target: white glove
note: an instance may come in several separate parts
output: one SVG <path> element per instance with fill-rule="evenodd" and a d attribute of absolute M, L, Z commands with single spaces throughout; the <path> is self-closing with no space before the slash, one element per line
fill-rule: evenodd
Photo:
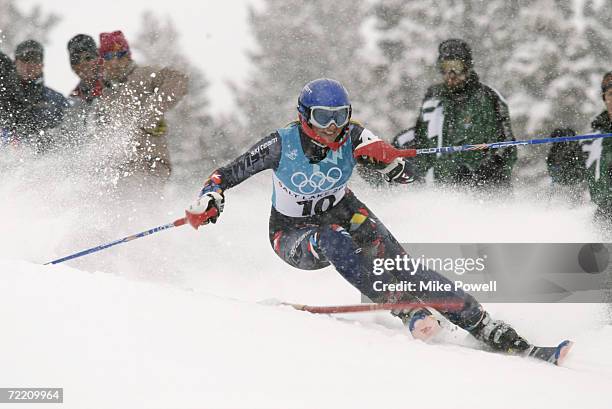
<path fill-rule="evenodd" d="M 401 158 L 396 158 L 384 168 L 377 171 L 383 174 L 384 178 L 389 182 L 404 184 L 410 183 L 415 180 L 415 173 L 412 167 L 408 162 Z"/>
<path fill-rule="evenodd" d="M 209 222 L 215 223 L 222 212 L 224 207 L 224 197 L 222 194 L 215 192 L 207 192 L 200 197 L 191 205 L 185 211 L 189 224 L 197 230 L 201 225 L 209 224 Z"/>

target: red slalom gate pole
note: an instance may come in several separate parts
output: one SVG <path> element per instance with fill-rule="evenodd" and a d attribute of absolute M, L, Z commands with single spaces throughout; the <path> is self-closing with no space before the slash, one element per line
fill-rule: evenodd
<path fill-rule="evenodd" d="M 281 302 L 280 305 L 285 305 L 290 306 L 297 310 L 309 312 L 315 314 L 326 314 L 353 313 L 386 310 L 399 310 L 423 307 L 429 307 L 437 310 L 450 311 L 456 311 L 463 308 L 463 303 L 455 302 L 439 302 L 423 303 L 419 302 L 391 303 L 377 303 L 363 304 L 345 305 L 323 306 L 314 306 L 302 304 Z"/>

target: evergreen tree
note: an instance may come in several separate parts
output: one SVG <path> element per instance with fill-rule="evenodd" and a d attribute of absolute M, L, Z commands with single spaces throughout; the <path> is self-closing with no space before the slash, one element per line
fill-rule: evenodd
<path fill-rule="evenodd" d="M 253 68 L 245 88 L 236 90 L 238 104 L 244 116 L 246 142 L 240 144 L 244 147 L 257 139 L 297 118 L 296 108 L 298 95 L 304 85 L 311 80 L 322 77 L 334 78 L 343 83 L 349 92 L 354 108 L 354 117 L 358 118 L 365 103 L 363 97 L 366 75 L 369 71 L 367 61 L 358 53 L 365 43 L 360 32 L 367 12 L 363 0 L 336 0 L 331 7 L 330 2 L 323 0 L 304 1 L 294 0 L 266 0 L 262 10 L 250 10 L 250 24 L 259 49 L 250 55 Z"/>
<path fill-rule="evenodd" d="M 605 66 L 612 56 L 608 39 L 612 34 L 609 24 L 612 18 L 612 10 L 603 3 L 591 0 L 579 3 L 566 0 L 490 0 L 442 0 L 433 5 L 420 2 L 406 2 L 398 0 L 383 0 L 374 6 L 375 25 L 378 37 L 379 63 L 372 76 L 381 92 L 377 99 L 381 108 L 387 100 L 389 123 L 397 129 L 409 127 L 414 123 L 421 100 L 427 85 L 441 80 L 434 67 L 438 44 L 446 38 L 463 38 L 473 47 L 475 69 L 483 82 L 499 90 L 509 101 L 514 130 L 518 137 L 547 132 L 561 126 L 584 128 L 598 103 L 599 96 L 596 92 L 601 75 L 608 70 Z"/>
<path fill-rule="evenodd" d="M 585 125 L 586 119 L 581 109 L 589 98 L 588 61 L 589 57 L 576 30 L 575 21 L 575 12 L 567 1 L 541 0 L 521 1 L 518 13 L 519 29 L 514 50 L 507 62 L 506 69 L 499 72 L 497 76 L 505 76 L 514 123 L 519 135 L 532 134 L 547 134 L 553 129 L 561 127 L 579 127 Z"/>
<path fill-rule="evenodd" d="M 577 17 L 583 22 L 577 26 L 575 40 L 578 42 L 584 68 L 573 66 L 574 69 L 581 68 L 584 76 L 588 82 L 588 97 L 582 101 L 582 109 L 591 119 L 599 112 L 604 109 L 600 91 L 600 86 L 603 75 L 612 69 L 612 44 L 610 40 L 612 36 L 612 8 L 604 1 L 586 0 L 578 11 Z"/>
<path fill-rule="evenodd" d="M 12 58 L 16 47 L 21 42 L 28 39 L 33 39 L 46 44 L 49 32 L 59 21 L 59 17 L 53 14 L 48 14 L 44 13 L 39 6 L 33 7 L 30 11 L 26 12 L 22 11 L 17 5 L 17 1 L 13 0 L 0 0 L 0 49 Z"/>
<path fill-rule="evenodd" d="M 391 136 L 414 125 L 422 97 L 426 88 L 435 78 L 435 72 L 432 68 L 435 60 L 435 47 L 439 37 L 438 30 L 431 29 L 430 25 L 437 11 L 425 2 L 408 2 L 401 0 L 382 0 L 373 6 L 372 13 L 377 41 L 377 45 L 374 57 L 376 61 L 373 68 L 370 80 L 369 108 L 371 111 L 368 116 L 376 121 L 374 127 L 387 135 Z"/>

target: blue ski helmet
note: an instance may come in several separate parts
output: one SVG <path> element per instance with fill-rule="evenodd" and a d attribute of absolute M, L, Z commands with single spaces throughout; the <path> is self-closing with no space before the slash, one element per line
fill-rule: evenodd
<path fill-rule="evenodd" d="M 335 80 L 326 78 L 320 78 L 312 81 L 305 85 L 299 95 L 297 109 L 307 122 L 309 121 L 311 112 L 310 108 L 314 106 L 332 107 L 351 106 L 347 91 L 341 83 Z"/>

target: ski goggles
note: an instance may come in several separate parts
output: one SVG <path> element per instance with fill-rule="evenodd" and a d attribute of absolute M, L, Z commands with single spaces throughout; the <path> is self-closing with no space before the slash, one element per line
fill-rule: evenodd
<path fill-rule="evenodd" d="M 348 122 L 350 118 L 350 106 L 345 106 L 336 107 L 314 106 L 310 108 L 310 123 L 319 128 L 328 128 L 333 122 L 338 128 L 345 126 Z"/>
<path fill-rule="evenodd" d="M 109 61 L 116 58 L 121 58 L 125 56 L 130 52 L 126 50 L 122 50 L 124 51 L 110 52 L 104 53 L 103 56 L 104 60 Z"/>
<path fill-rule="evenodd" d="M 468 70 L 464 62 L 460 60 L 445 60 L 440 63 L 440 70 L 442 74 L 447 75 L 451 73 L 452 71 L 455 75 L 459 75 L 463 74 Z"/>

